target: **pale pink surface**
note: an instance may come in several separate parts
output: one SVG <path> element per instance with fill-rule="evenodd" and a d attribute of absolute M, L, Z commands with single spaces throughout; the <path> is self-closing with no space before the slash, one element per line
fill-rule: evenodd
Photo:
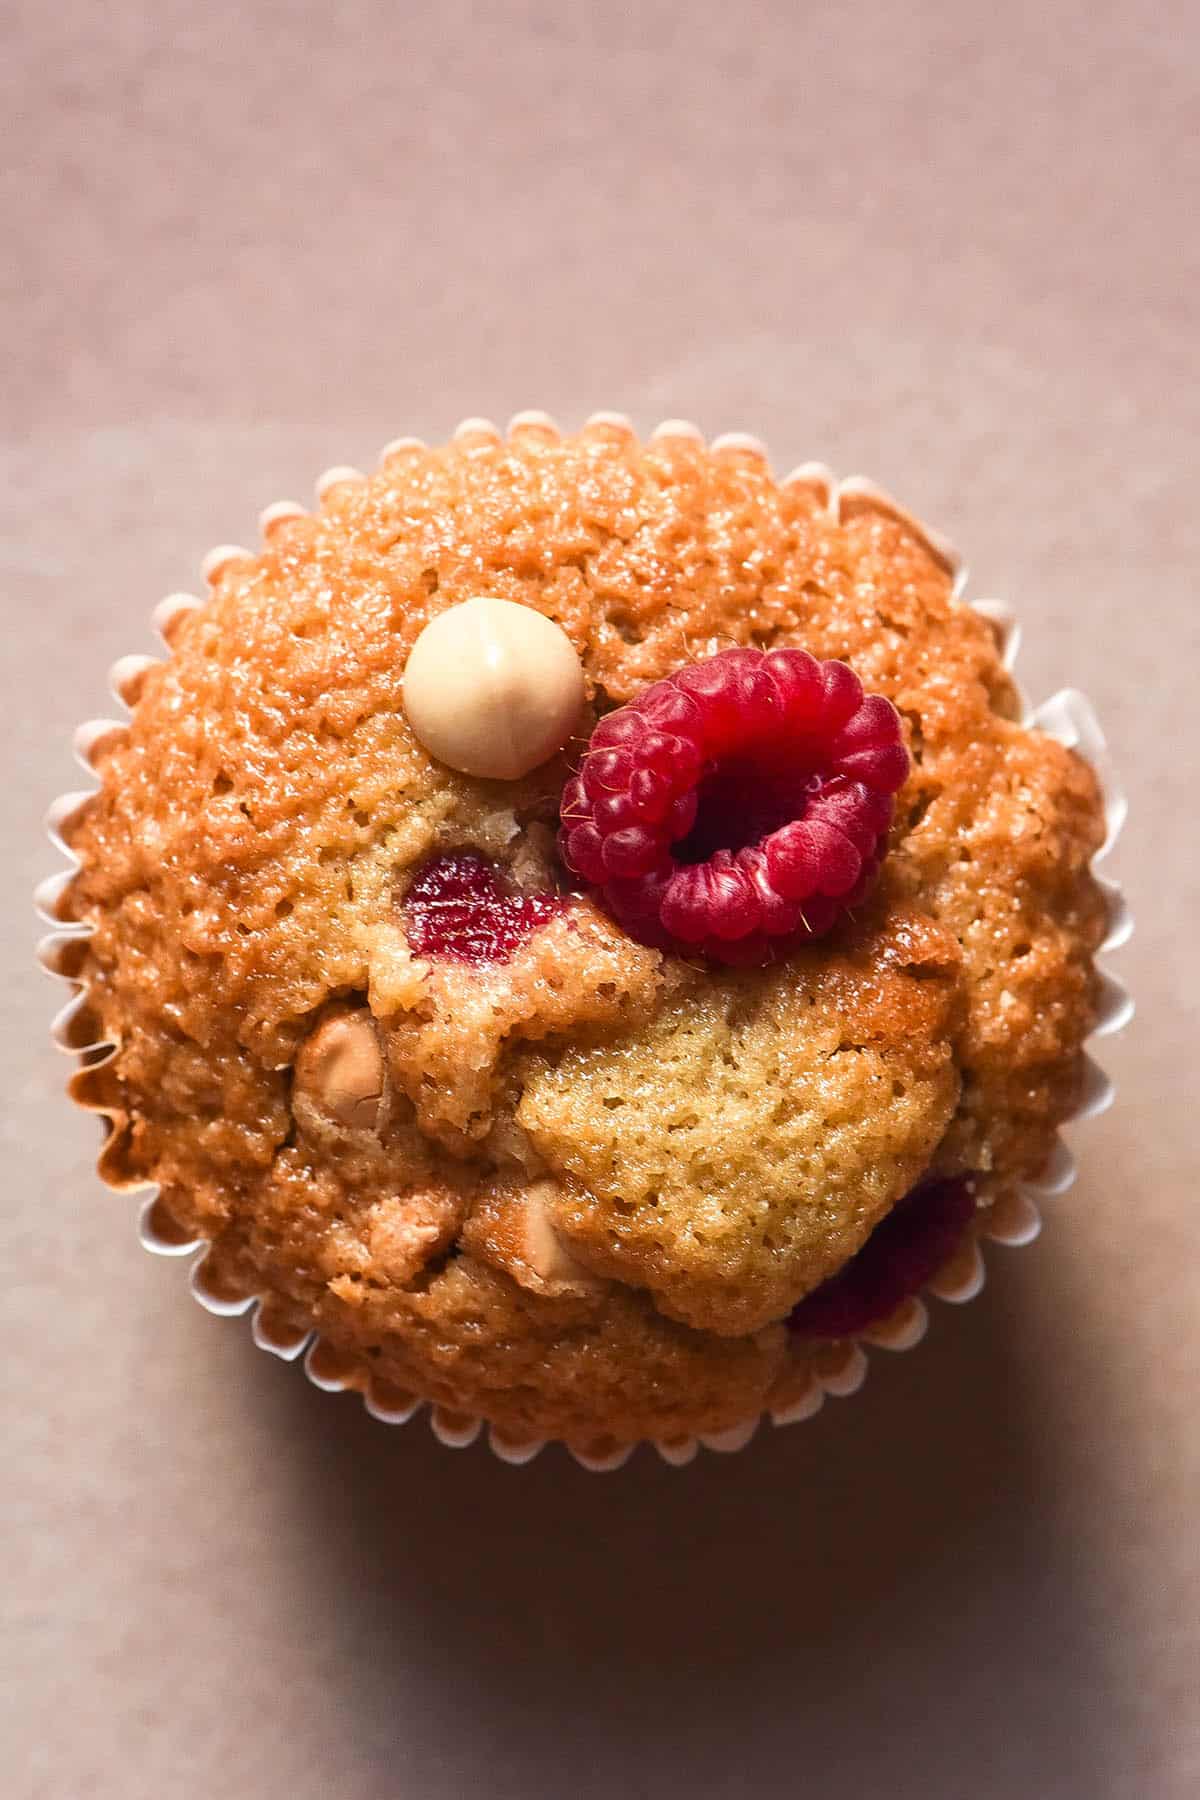
<path fill-rule="evenodd" d="M 201 7 L 172 0 L 32 5 L 0 73 L 7 130 L 3 731 L 6 979 L 3 1255 L 8 1273 L 4 1536 L 13 1557 L 0 1673 L 3 1767 L 30 1800 L 154 1800 L 214 1792 L 263 1800 L 648 1795 L 693 1799 L 811 1787 L 824 1798 L 1181 1800 L 1200 1786 L 1198 1168 L 1195 1110 L 1197 658 L 1194 364 L 1200 255 L 1187 201 L 1200 175 L 1192 117 L 1200 37 L 1186 5 L 886 6 L 493 4 Z M 548 1453 L 523 1471 L 371 1424 L 188 1303 L 180 1266 L 145 1260 L 126 1204 L 93 1182 L 94 1125 L 59 1100 L 64 1065 L 42 1044 L 58 995 L 27 960 L 29 887 L 56 862 L 39 835 L 44 803 L 79 780 L 66 748 L 77 721 L 109 710 L 103 672 L 118 654 L 152 647 L 143 618 L 216 541 L 252 539 L 256 512 L 336 462 L 367 464 L 385 438 L 536 404 L 574 424 L 596 406 L 760 433 L 783 469 L 809 456 L 871 473 L 967 549 L 975 591 L 1012 599 L 1027 629 L 1021 676 L 1036 698 L 1070 681 L 1096 700 L 1134 804 L 1118 859 L 1140 930 L 1114 963 L 1139 998 L 1138 1023 L 1101 1053 L 1121 1087 L 1117 1110 L 1070 1133 L 1083 1168 L 1031 1253 L 991 1256 L 986 1293 L 963 1312 L 940 1308 L 920 1350 L 876 1365 L 854 1404 L 679 1474 L 646 1455 L 601 1480 Z"/>

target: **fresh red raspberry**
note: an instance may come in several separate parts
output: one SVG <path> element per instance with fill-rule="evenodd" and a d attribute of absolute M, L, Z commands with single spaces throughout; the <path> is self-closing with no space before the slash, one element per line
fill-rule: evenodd
<path fill-rule="evenodd" d="M 820 1339 L 850 1337 L 888 1316 L 905 1299 L 918 1292 L 956 1249 L 976 1209 L 972 1185 L 968 1178 L 926 1179 L 899 1201 L 845 1266 L 796 1305 L 787 1323 L 795 1334 Z"/>
<path fill-rule="evenodd" d="M 910 768 L 897 713 L 885 698 L 865 694 L 857 676 L 843 662 L 819 662 L 801 649 L 731 649 L 682 669 L 597 723 L 579 772 L 562 790 L 559 846 L 566 867 L 594 886 L 615 918 L 640 942 L 738 965 L 760 964 L 826 931 L 869 890 L 883 858 L 895 795 Z"/>

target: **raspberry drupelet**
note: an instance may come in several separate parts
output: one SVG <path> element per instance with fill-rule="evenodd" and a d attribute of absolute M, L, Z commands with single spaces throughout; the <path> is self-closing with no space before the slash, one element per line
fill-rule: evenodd
<path fill-rule="evenodd" d="M 909 773 L 897 710 L 882 696 L 865 694 L 857 675 L 842 661 L 818 661 L 804 650 L 737 648 L 690 664 L 598 722 L 580 770 L 563 788 L 559 845 L 566 866 L 597 889 L 609 910 L 631 935 L 646 944 L 745 966 L 764 963 L 826 932 L 867 894 L 883 858 L 895 795 Z"/>

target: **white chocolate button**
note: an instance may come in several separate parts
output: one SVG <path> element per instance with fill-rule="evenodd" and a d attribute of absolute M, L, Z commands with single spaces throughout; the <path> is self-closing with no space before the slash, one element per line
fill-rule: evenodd
<path fill-rule="evenodd" d="M 433 619 L 419 635 L 410 654 L 404 678 L 404 702 L 409 721 L 418 739 L 432 755 L 456 770 L 481 778 L 514 780 L 539 766 L 563 746 L 577 726 L 585 694 L 583 672 L 574 648 L 560 627 L 532 608 L 497 598 L 481 597 L 453 606 Z"/>
<path fill-rule="evenodd" d="M 295 1067 L 295 1084 L 316 1106 L 344 1125 L 361 1130 L 378 1131 L 384 1101 L 385 1075 L 381 1048 L 371 1019 L 365 1012 L 357 1012 L 328 1017 L 302 1045 Z"/>
<path fill-rule="evenodd" d="M 524 1210 L 523 1252 L 530 1268 L 545 1283 L 585 1288 L 596 1285 L 595 1280 L 568 1249 L 551 1221 L 550 1206 L 557 1192 L 554 1181 L 544 1180 L 533 1183 L 526 1192 Z"/>

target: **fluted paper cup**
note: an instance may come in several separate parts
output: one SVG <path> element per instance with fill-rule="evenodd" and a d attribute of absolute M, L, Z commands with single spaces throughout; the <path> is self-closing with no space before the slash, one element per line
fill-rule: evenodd
<path fill-rule="evenodd" d="M 986 1281 L 984 1245 L 1025 1246 L 1039 1234 L 1043 1206 L 1065 1193 L 1077 1178 L 1075 1160 L 1061 1135 L 1040 1176 L 1017 1187 L 985 1211 L 920 1293 L 850 1340 L 793 1343 L 791 1369 L 770 1412 L 720 1433 L 658 1441 L 653 1447 L 670 1466 L 685 1466 L 702 1448 L 728 1453 L 745 1448 L 764 1419 L 779 1427 L 813 1417 L 828 1397 L 845 1398 L 857 1391 L 868 1373 L 870 1349 L 899 1353 L 916 1347 L 930 1324 L 929 1298 L 960 1305 L 977 1296 Z M 210 1312 L 226 1316 L 249 1315 L 253 1339 L 261 1349 L 287 1360 L 301 1359 L 309 1381 L 326 1392 L 358 1391 L 373 1418 L 400 1425 L 425 1410 L 436 1438 L 457 1449 L 476 1441 L 486 1422 L 385 1387 L 364 1365 L 314 1335 L 283 1322 L 269 1297 L 225 1293 L 215 1285 L 206 1266 L 207 1244 L 182 1238 L 152 1188 L 143 1194 L 138 1226 L 141 1243 L 153 1254 L 187 1259 L 191 1294 Z M 52 929 L 37 947 L 41 966 L 74 990 L 51 1024 L 54 1042 L 86 1070 L 115 1055 L 117 1046 L 96 1039 L 97 1026 L 81 976 L 88 925 L 64 922 L 59 909 L 78 864 L 62 835 L 95 789 L 60 796 L 48 812 L 48 833 L 68 865 L 39 885 L 35 904 Z M 1106 837 L 1092 865 L 1107 906 L 1108 925 L 1099 956 L 1111 955 L 1129 939 L 1133 923 L 1121 889 L 1106 868 L 1128 810 L 1094 711 L 1084 694 L 1068 688 L 1033 708 L 1022 695 L 1023 721 L 1078 752 L 1095 769 L 1104 794 Z M 968 596 L 966 571 L 953 547 L 872 483 L 860 476 L 838 481 L 823 464 L 808 463 L 794 470 L 783 485 L 803 487 L 816 504 L 838 519 L 871 512 L 898 518 L 918 535 L 954 580 L 954 597 L 993 622 L 1007 670 L 1015 664 L 1020 634 L 1013 610 L 1000 601 Z M 1102 962 L 1099 1012 L 1091 1042 L 1119 1031 L 1133 1015 L 1132 1001 L 1120 982 Z M 1068 1123 L 1077 1124 L 1109 1108 L 1116 1090 L 1094 1055 L 1087 1055 L 1080 1099 Z M 117 661 L 110 674 L 111 691 L 128 715 L 156 658 L 132 654 Z M 88 721 L 75 732 L 75 756 L 89 776 L 100 748 L 127 729 L 123 719 L 108 717 Z M 566 1444 L 578 1464 L 595 1471 L 617 1469 L 637 1445 L 592 1441 Z M 200 596 L 180 593 L 163 600 L 152 617 L 168 653 L 180 617 L 205 603 Z M 512 1438 L 494 1425 L 486 1428 L 490 1448 L 504 1462 L 523 1465 L 544 1449 L 545 1440 Z M 210 585 L 230 563 L 254 554 L 238 546 L 221 544 L 204 559 L 201 576 Z M 559 428 L 545 412 L 516 413 L 507 431 L 557 437 Z M 259 522 L 265 540 L 282 523 L 307 511 L 295 501 L 281 501 L 265 509 Z M 710 448 L 768 458 L 760 441 L 740 432 L 714 438 Z M 453 434 L 460 441 L 501 441 L 503 434 L 487 419 L 469 418 Z M 337 464 L 315 483 L 318 500 L 338 484 L 363 480 L 360 470 Z M 618 413 L 595 413 L 586 427 L 634 437 L 631 421 Z M 652 441 L 681 436 L 704 442 L 696 425 L 673 418 L 655 428 Z M 418 438 L 397 438 L 383 448 L 381 461 L 424 447 Z M 118 1189 L 126 1185 L 107 1174 L 101 1157 L 100 1176 Z"/>

